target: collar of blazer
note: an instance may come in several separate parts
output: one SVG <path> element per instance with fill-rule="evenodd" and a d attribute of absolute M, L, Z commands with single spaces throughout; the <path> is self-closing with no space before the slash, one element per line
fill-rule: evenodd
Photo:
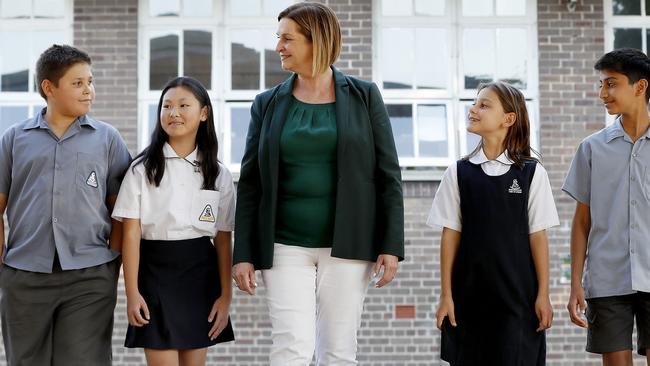
<path fill-rule="evenodd" d="M 272 169 L 272 184 L 277 188 L 277 172 L 279 160 L 279 141 L 283 126 L 286 119 L 290 104 L 292 91 L 297 74 L 293 73 L 286 81 L 279 85 L 277 93 L 270 105 L 271 121 L 269 137 L 269 155 Z M 345 149 L 347 142 L 347 136 L 346 131 L 348 131 L 350 99 L 350 91 L 349 82 L 346 76 L 333 66 L 331 67 L 335 81 L 335 101 L 337 132 L 337 156 L 341 157 L 345 156 Z M 339 164 L 343 160 L 339 158 Z"/>

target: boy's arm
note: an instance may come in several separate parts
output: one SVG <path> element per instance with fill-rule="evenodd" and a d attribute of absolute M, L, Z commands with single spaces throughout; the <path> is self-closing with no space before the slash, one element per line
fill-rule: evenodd
<path fill-rule="evenodd" d="M 2 193 L 0 193 L 0 266 L 4 265 L 3 264 L 4 247 L 5 243 L 4 226 L 4 213 L 6 208 L 7 202 L 7 195 Z"/>
<path fill-rule="evenodd" d="M 122 222 L 111 218 L 111 231 L 109 239 L 109 245 L 111 250 L 121 253 L 122 251 Z M 111 215 L 117 199 L 117 195 L 112 195 L 106 198 L 106 203 L 110 217 Z"/>
<path fill-rule="evenodd" d="M 583 203 L 577 201 L 572 226 L 570 255 L 571 253 L 571 294 L 567 307 L 572 322 L 577 325 L 583 327 L 587 327 L 587 321 L 579 315 L 586 309 L 585 295 L 582 285 L 582 278 L 587 249 L 588 239 L 591 224 L 590 219 L 590 207 Z"/>
<path fill-rule="evenodd" d="M 553 316 L 552 308 L 549 297 L 549 266 L 548 239 L 545 229 L 529 234 L 530 247 L 536 273 L 538 285 L 538 292 L 535 307 L 536 314 L 539 320 L 539 326 L 537 331 L 541 331 L 551 327 Z"/>

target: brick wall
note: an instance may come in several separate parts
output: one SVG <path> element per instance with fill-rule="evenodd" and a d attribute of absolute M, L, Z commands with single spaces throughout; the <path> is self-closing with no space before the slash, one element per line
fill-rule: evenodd
<path fill-rule="evenodd" d="M 74 42 L 76 46 L 82 48 L 90 54 L 93 60 L 93 70 L 97 97 L 93 107 L 92 115 L 117 127 L 133 152 L 136 147 L 137 126 L 137 0 L 74 0 Z"/>

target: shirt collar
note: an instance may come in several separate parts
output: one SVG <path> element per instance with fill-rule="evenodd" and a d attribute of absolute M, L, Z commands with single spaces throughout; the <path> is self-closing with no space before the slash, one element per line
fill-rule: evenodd
<path fill-rule="evenodd" d="M 615 118 L 614 123 L 606 128 L 606 142 L 608 143 L 616 138 L 621 137 L 625 138 L 626 134 L 622 126 L 621 117 L 620 115 Z M 650 127 L 644 134 L 641 138 L 646 138 L 650 139 Z"/>
<path fill-rule="evenodd" d="M 470 162 L 476 165 L 479 165 L 490 161 L 485 154 L 482 147 L 476 154 L 469 159 Z M 506 165 L 511 165 L 515 163 L 507 157 L 507 150 L 503 150 L 505 151 L 501 154 L 494 160 Z"/>
<path fill-rule="evenodd" d="M 178 158 L 182 159 L 169 144 L 170 143 L 166 142 L 165 143 L 163 147 L 163 154 L 165 158 Z M 198 158 L 198 148 L 194 147 L 196 148 L 187 156 L 184 159 L 190 162 L 193 162 L 198 161 L 197 156 Z"/>
<path fill-rule="evenodd" d="M 43 129 L 50 129 L 48 124 L 44 117 L 47 107 L 44 107 L 36 116 L 27 122 L 23 128 L 25 130 L 38 128 Z M 97 128 L 95 121 L 91 118 L 86 115 L 82 115 L 77 118 L 72 124 L 78 123 L 82 126 L 87 126 L 93 129 Z"/>

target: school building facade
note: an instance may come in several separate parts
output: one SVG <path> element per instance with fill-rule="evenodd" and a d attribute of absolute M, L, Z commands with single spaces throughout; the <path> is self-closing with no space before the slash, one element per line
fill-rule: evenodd
<path fill-rule="evenodd" d="M 552 186 L 562 225 L 549 231 L 551 262 L 551 294 L 556 316 L 547 339 L 548 365 L 597 365 L 599 358 L 585 353 L 586 332 L 570 324 L 565 308 L 569 293 L 569 235 L 574 202 L 559 190 L 577 146 L 584 137 L 612 122 L 597 98 L 597 75 L 592 66 L 601 54 L 616 47 L 631 46 L 647 51 L 650 40 L 650 9 L 644 0 L 322 0 L 338 13 L 343 33 L 343 49 L 337 67 L 351 75 L 376 82 L 382 91 L 391 119 L 404 180 L 406 257 L 394 282 L 384 289 L 369 288 L 359 340 L 360 365 L 445 365 L 439 358 L 439 333 L 435 325 L 435 306 L 439 292 L 439 231 L 424 224 L 443 170 L 474 147 L 478 138 L 465 132 L 465 116 L 479 82 L 500 79 L 509 81 L 524 91 L 532 119 L 532 145 L 541 152 Z M 97 97 L 91 114 L 118 127 L 133 155 L 145 147 L 155 122 L 156 107 L 162 86 L 169 78 L 188 74 L 201 80 L 210 91 L 214 107 L 222 161 L 237 175 L 247 132 L 250 105 L 255 95 L 285 79 L 275 48 L 276 15 L 295 0 L 0 0 L 0 133 L 10 125 L 38 112 L 44 103 L 34 86 L 34 65 L 39 53 L 52 43 L 69 43 L 88 51 L 92 58 Z M 266 365 L 270 344 L 270 323 L 264 301 L 264 287 L 260 277 L 258 293 L 253 298 L 235 290 L 231 310 L 237 341 L 210 349 L 209 365 Z M 122 279 L 115 316 L 114 365 L 144 365 L 143 352 L 122 347 L 127 322 Z"/>

